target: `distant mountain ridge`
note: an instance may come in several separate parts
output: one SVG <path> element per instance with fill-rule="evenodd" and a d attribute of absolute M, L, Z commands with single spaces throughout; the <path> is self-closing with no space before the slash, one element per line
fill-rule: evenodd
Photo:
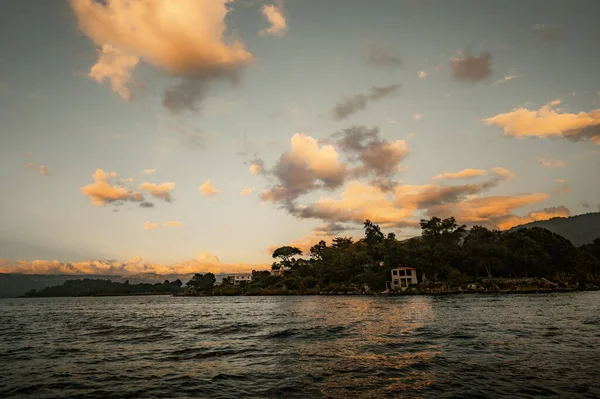
<path fill-rule="evenodd" d="M 156 283 L 162 283 L 166 280 L 173 281 L 177 279 L 181 280 L 184 284 L 192 278 L 193 273 L 185 274 L 168 274 L 164 275 L 153 273 L 144 273 L 133 275 L 103 275 L 81 274 L 32 274 L 10 273 L 0 273 L 0 298 L 7 297 L 18 297 L 33 289 L 39 290 L 47 287 L 61 285 L 68 280 L 87 279 L 102 279 L 120 283 L 127 281 L 131 284 Z M 221 281 L 223 277 L 230 275 L 235 273 L 220 273 L 215 275 L 217 282 Z"/>
<path fill-rule="evenodd" d="M 508 231 L 513 231 L 525 228 L 539 227 L 547 229 L 570 240 L 575 246 L 579 246 L 590 243 L 596 238 L 600 238 L 600 212 L 590 213 L 567 217 L 557 217 L 550 219 L 541 221 L 537 221 L 513 227 Z"/>

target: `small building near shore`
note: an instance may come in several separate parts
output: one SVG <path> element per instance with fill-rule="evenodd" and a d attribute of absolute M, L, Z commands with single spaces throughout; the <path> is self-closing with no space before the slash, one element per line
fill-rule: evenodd
<path fill-rule="evenodd" d="M 407 267 L 400 267 L 391 270 L 391 278 L 390 289 L 395 290 L 399 290 L 403 291 L 407 290 L 409 286 L 414 284 L 418 284 L 417 272 L 417 268 Z"/>
<path fill-rule="evenodd" d="M 234 285 L 238 285 L 243 282 L 244 283 L 250 283 L 252 280 L 252 275 L 250 274 L 243 274 L 241 275 L 236 275 L 230 276 L 230 280 L 232 281 Z"/>

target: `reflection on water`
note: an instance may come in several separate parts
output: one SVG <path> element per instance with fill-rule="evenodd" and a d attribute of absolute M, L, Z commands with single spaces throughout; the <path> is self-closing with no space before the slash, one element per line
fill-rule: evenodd
<path fill-rule="evenodd" d="M 353 297 L 125 297 L 11 299 L 0 302 L 0 397 L 84 398 L 105 397 L 334 397 L 531 397 L 548 396 L 571 397 L 600 397 L 600 369 L 596 366 L 600 355 L 600 292 L 525 296 L 396 297 L 392 298 Z"/>

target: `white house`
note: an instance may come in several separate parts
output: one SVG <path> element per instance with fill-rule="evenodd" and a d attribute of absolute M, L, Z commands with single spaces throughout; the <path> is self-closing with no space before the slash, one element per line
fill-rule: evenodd
<path fill-rule="evenodd" d="M 252 281 L 252 275 L 250 274 L 241 274 L 243 275 L 238 275 L 230 276 L 230 280 L 232 281 L 234 285 L 238 285 L 243 282 L 246 283 L 248 283 Z"/>
<path fill-rule="evenodd" d="M 412 284 L 418 284 L 417 273 L 417 269 L 409 267 L 399 267 L 391 270 L 391 275 L 392 279 L 390 285 L 392 290 L 400 290 L 404 291 Z"/>

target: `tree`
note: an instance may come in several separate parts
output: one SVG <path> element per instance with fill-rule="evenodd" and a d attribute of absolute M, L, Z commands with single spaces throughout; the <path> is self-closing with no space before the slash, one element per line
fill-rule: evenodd
<path fill-rule="evenodd" d="M 479 277 L 480 271 L 484 271 L 488 278 L 492 277 L 493 272 L 502 273 L 504 260 L 508 257 L 507 249 L 503 244 L 503 233 L 496 230 L 490 230 L 484 227 L 477 225 L 471 228 L 464 240 L 463 246 L 466 253 L 463 271 Z"/>
<path fill-rule="evenodd" d="M 379 226 L 373 223 L 367 219 L 364 223 L 365 237 L 363 240 L 367 245 L 369 254 L 374 262 L 378 263 L 383 260 L 383 250 L 382 245 L 384 241 L 384 235 L 381 231 Z"/>
<path fill-rule="evenodd" d="M 289 267 L 296 261 L 293 257 L 298 255 L 302 255 L 302 251 L 296 247 L 288 246 L 285 246 L 278 248 L 273 252 L 272 257 L 275 258 L 281 258 L 281 265 Z"/>
<path fill-rule="evenodd" d="M 423 268 L 426 274 L 435 280 L 439 277 L 446 277 L 450 271 L 458 266 L 462 263 L 463 257 L 462 249 L 459 244 L 466 232 L 466 225 L 458 225 L 454 217 L 443 219 L 437 217 L 433 217 L 428 220 L 421 220 L 420 224 L 422 231 L 422 241 L 424 245 L 420 250 L 420 255 L 423 259 L 424 263 Z"/>
<path fill-rule="evenodd" d="M 204 274 L 195 273 L 192 279 L 187 282 L 187 286 L 194 288 L 200 291 L 208 291 L 212 290 L 216 281 L 215 275 L 211 272 Z"/>
<path fill-rule="evenodd" d="M 310 250 L 311 258 L 315 260 L 315 261 L 319 261 L 323 260 L 323 254 L 327 246 L 326 242 L 324 240 L 320 240 L 319 243 L 316 244 L 310 248 Z"/>

